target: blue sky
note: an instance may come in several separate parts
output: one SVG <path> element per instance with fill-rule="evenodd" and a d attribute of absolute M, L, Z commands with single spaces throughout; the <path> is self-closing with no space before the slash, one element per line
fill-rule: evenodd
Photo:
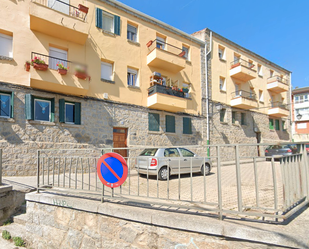
<path fill-rule="evenodd" d="M 297 86 L 302 87 L 309 86 L 309 71 L 308 65 L 309 45 L 309 0 L 296 0 L 292 1 L 282 0 L 261 0 L 257 1 L 243 0 L 239 0 L 235 1 L 231 0 L 210 1 L 204 0 L 154 0 L 119 0 L 123 3 L 190 34 L 207 27 L 210 29 L 248 49 L 285 68 L 292 71 L 292 82 L 293 88 Z"/>

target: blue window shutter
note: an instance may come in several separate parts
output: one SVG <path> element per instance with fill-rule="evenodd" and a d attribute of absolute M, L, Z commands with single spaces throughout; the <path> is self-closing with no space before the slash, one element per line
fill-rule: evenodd
<path fill-rule="evenodd" d="M 160 129 L 160 115 L 156 113 L 149 113 L 148 115 L 149 131 L 159 131 Z"/>
<path fill-rule="evenodd" d="M 192 129 L 191 118 L 184 117 L 183 120 L 183 134 L 192 134 Z"/>
<path fill-rule="evenodd" d="M 14 116 L 14 92 L 11 92 L 11 104 L 10 102 L 11 106 L 11 110 L 10 117 L 13 118 Z"/>
<path fill-rule="evenodd" d="M 102 28 L 102 9 L 96 8 L 96 27 L 100 28 L 101 30 Z"/>
<path fill-rule="evenodd" d="M 26 119 L 29 120 L 33 120 L 34 118 L 34 100 L 32 95 L 30 94 L 26 94 L 25 97 L 25 111 Z"/>
<path fill-rule="evenodd" d="M 65 121 L 65 100 L 63 99 L 59 99 L 59 122 L 64 123 Z"/>
<path fill-rule="evenodd" d="M 51 99 L 51 115 L 50 122 L 54 122 L 55 120 L 55 99 L 53 99 L 55 98 Z"/>
<path fill-rule="evenodd" d="M 116 35 L 120 35 L 120 17 L 115 15 L 114 18 L 114 32 Z"/>
<path fill-rule="evenodd" d="M 81 103 L 76 102 L 75 105 L 75 109 L 74 107 L 75 113 L 74 113 L 75 115 L 75 123 L 76 125 L 80 125 L 81 123 Z"/>
<path fill-rule="evenodd" d="M 176 133 L 175 132 L 175 116 L 166 115 L 166 132 Z"/>

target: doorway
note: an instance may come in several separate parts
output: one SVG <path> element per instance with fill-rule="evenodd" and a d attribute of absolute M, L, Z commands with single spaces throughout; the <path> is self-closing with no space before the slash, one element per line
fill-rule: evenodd
<path fill-rule="evenodd" d="M 114 127 L 113 130 L 113 147 L 116 148 L 126 148 L 127 146 L 127 128 L 122 128 Z M 122 156 L 126 159 L 128 155 L 127 151 L 126 149 L 123 149 L 119 150 L 114 150 L 114 151 Z"/>

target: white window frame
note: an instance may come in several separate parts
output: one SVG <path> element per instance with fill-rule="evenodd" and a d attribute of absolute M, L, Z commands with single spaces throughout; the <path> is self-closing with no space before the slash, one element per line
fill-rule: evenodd
<path fill-rule="evenodd" d="M 130 68 L 127 68 L 127 84 L 128 86 L 139 87 L 138 71 L 138 70 Z M 132 79 L 131 76 L 132 76 L 135 75 L 134 79 L 133 77 Z M 130 78 L 129 76 L 130 75 Z"/>
<path fill-rule="evenodd" d="M 3 54 L 0 54 L 0 56 L 4 56 L 6 57 L 13 58 L 13 37 L 8 35 L 2 34 L 0 34 L 0 47 L 4 47 L 3 44 L 4 43 L 5 43 L 9 44 L 8 49 L 7 53 Z"/>
<path fill-rule="evenodd" d="M 226 60 L 226 56 L 225 53 L 226 49 L 224 47 L 220 46 L 218 46 L 218 56 L 220 60 Z"/>
<path fill-rule="evenodd" d="M 182 56 L 187 60 L 189 60 L 189 54 L 190 48 L 184 45 L 182 47 L 182 51 L 183 51 L 187 52 L 185 54 L 185 56 Z"/>
<path fill-rule="evenodd" d="M 68 51 L 61 49 L 60 49 L 53 47 L 49 47 L 49 56 L 51 56 L 59 59 L 59 61 L 56 60 L 58 59 L 50 58 L 49 59 L 48 65 L 50 69 L 58 70 L 58 67 L 56 65 L 59 63 L 63 63 L 64 67 L 67 67 L 67 65 Z M 58 56 L 53 55 L 53 53 L 59 53 L 64 55 L 65 59 L 57 57 Z M 47 63 L 46 60 L 45 62 Z"/>
<path fill-rule="evenodd" d="M 263 74 L 262 65 L 260 64 L 257 65 L 258 74 L 259 76 L 263 76 Z"/>
<path fill-rule="evenodd" d="M 259 102 L 263 102 L 264 104 L 264 93 L 261 89 L 259 92 Z"/>
<path fill-rule="evenodd" d="M 111 14 L 103 11 L 102 14 L 102 30 L 112 33 L 114 33 L 114 15 Z M 112 24 L 110 29 L 109 29 L 105 26 L 106 22 L 105 23 L 104 18 L 107 18 L 105 17 L 113 19 L 112 20 Z"/>
<path fill-rule="evenodd" d="M 128 23 L 127 26 L 127 39 L 134 42 L 138 42 L 138 27 Z M 132 39 L 134 40 L 128 38 L 128 32 L 131 32 L 131 33 L 135 34 L 131 31 L 129 31 L 129 28 L 128 28 L 130 25 L 131 27 L 136 29 L 135 38 L 136 39 Z"/>
<path fill-rule="evenodd" d="M 226 91 L 226 79 L 225 78 L 220 76 L 219 79 L 219 87 L 220 91 Z"/>
<path fill-rule="evenodd" d="M 37 99 L 35 97 L 34 102 L 34 119 L 35 121 L 39 121 L 50 122 L 51 120 L 51 100 Z M 40 120 L 35 118 L 36 117 L 35 113 L 36 115 L 36 103 L 37 101 L 44 102 L 50 103 L 49 104 L 49 119 L 48 121 L 44 120 Z"/>
<path fill-rule="evenodd" d="M 9 97 L 7 105 L 9 106 L 9 111 L 8 116 L 1 116 L 1 113 L 0 116 L 2 118 L 10 118 L 11 116 L 11 107 L 12 109 L 11 102 L 11 94 L 1 93 L 0 94 L 1 95 L 8 96 Z"/>
<path fill-rule="evenodd" d="M 159 49 L 166 50 L 166 45 L 165 47 L 166 43 L 166 39 L 159 36 L 157 36 L 156 39 L 156 48 L 158 48 L 157 45 L 158 44 L 162 45 L 161 46 L 161 48 Z"/>
<path fill-rule="evenodd" d="M 75 118 L 74 113 L 73 114 L 74 119 L 73 122 L 67 122 L 66 119 L 66 105 L 70 105 L 74 106 L 75 109 L 75 104 L 74 103 L 66 102 L 65 101 L 64 112 L 64 117 L 65 121 L 64 119 L 65 123 L 70 124 L 75 124 L 75 120 L 76 116 Z"/>
<path fill-rule="evenodd" d="M 272 70 L 270 70 L 270 77 L 271 79 L 274 75 L 274 71 Z"/>
<path fill-rule="evenodd" d="M 113 74 L 114 76 L 113 68 L 113 64 L 111 63 L 105 62 L 101 62 L 101 79 L 106 80 L 113 81 Z M 107 66 L 110 70 L 110 76 L 107 78 L 102 77 L 104 76 L 103 73 L 103 69 L 104 67 L 107 68 Z"/>

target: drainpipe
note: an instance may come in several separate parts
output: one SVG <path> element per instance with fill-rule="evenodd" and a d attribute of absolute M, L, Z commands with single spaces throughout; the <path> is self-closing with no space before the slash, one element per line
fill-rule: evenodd
<path fill-rule="evenodd" d="M 209 90 L 208 73 L 208 69 L 207 58 L 210 53 L 211 53 L 212 49 L 212 31 L 210 31 L 210 48 L 208 52 L 206 52 L 207 50 L 207 42 L 205 45 L 205 71 L 206 89 L 206 117 L 207 129 L 206 133 L 207 145 L 211 144 L 210 143 L 210 124 L 209 119 L 210 121 L 209 112 Z M 209 147 L 207 149 L 207 155 L 210 156 Z"/>
<path fill-rule="evenodd" d="M 290 116 L 290 126 L 291 132 L 290 130 L 291 134 L 290 132 L 291 136 L 290 141 L 294 141 L 293 136 L 294 138 L 293 134 L 294 136 L 293 127 L 293 122 L 295 125 L 295 123 L 292 118 L 292 106 L 293 108 L 292 103 L 292 74 L 290 71 L 290 80 L 289 91 L 290 89 L 289 96 Z"/>

